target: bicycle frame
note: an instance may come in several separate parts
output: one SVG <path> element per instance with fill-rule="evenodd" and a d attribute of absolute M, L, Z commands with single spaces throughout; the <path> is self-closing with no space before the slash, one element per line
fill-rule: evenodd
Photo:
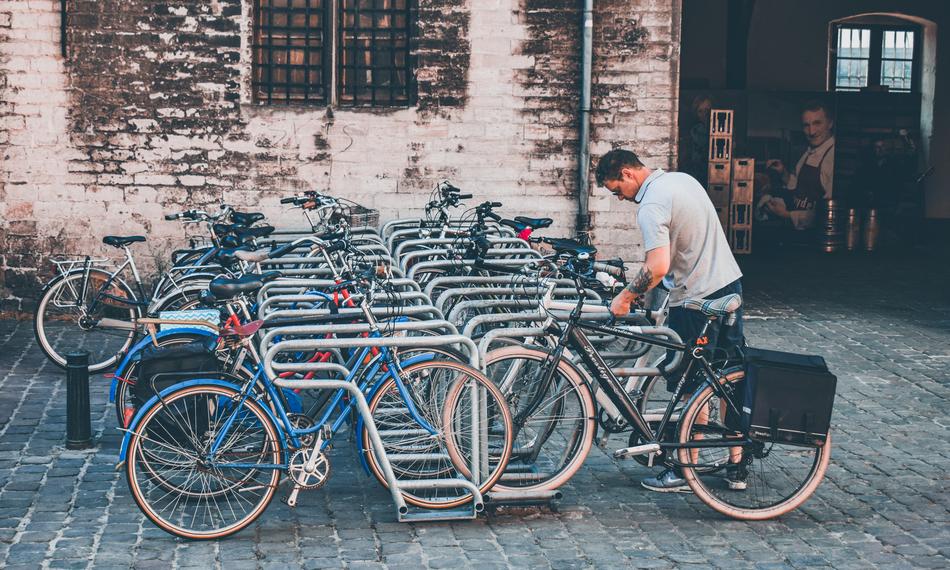
<path fill-rule="evenodd" d="M 613 327 L 580 322 L 581 304 L 578 304 L 565 325 L 558 330 L 560 334 L 557 345 L 548 358 L 553 365 L 562 357 L 564 349 L 568 348 L 580 357 L 605 394 L 617 409 L 620 415 L 647 444 L 656 444 L 662 449 L 698 448 L 703 447 L 737 447 L 752 441 L 746 437 L 736 438 L 706 439 L 685 443 L 663 441 L 663 436 L 677 404 L 683 396 L 687 380 L 692 376 L 697 365 L 702 367 L 704 374 L 704 384 L 711 386 L 715 393 L 726 401 L 728 407 L 738 414 L 740 410 L 717 379 L 718 377 L 706 358 L 704 349 L 698 345 L 691 347 L 685 344 Z M 650 426 L 616 376 L 588 338 L 584 331 L 608 334 L 682 353 L 688 358 L 673 395 L 655 431 Z M 527 412 L 537 406 L 555 378 L 556 366 L 546 366 L 541 388 L 523 412 L 514 419 L 516 428 Z M 705 334 L 712 320 L 708 320 L 700 337 Z M 690 466 L 673 460 L 677 466 Z"/>
<path fill-rule="evenodd" d="M 313 427 L 298 429 L 294 427 L 281 401 L 276 388 L 264 372 L 264 367 L 258 363 L 258 370 L 253 382 L 247 382 L 241 391 L 241 399 L 222 427 L 210 449 L 211 458 L 227 439 L 227 435 L 236 418 L 239 407 L 252 393 L 253 386 L 262 381 L 268 396 L 276 405 L 277 419 L 282 425 L 284 432 L 294 447 L 301 447 L 300 436 L 312 434 L 326 427 L 331 435 L 321 443 L 321 451 L 330 445 L 332 438 L 349 418 L 356 405 L 353 401 L 343 401 L 347 392 L 341 388 L 336 391 L 330 404 L 320 420 Z M 386 347 L 378 347 L 386 365 L 385 373 L 376 379 L 368 393 L 372 397 L 390 378 L 394 380 L 398 391 L 413 420 L 432 435 L 439 433 L 421 416 L 412 399 L 407 388 L 396 371 L 400 369 L 392 352 Z M 368 381 L 358 385 L 364 392 L 370 378 L 375 378 L 382 362 L 377 361 L 376 366 L 370 369 L 367 375 L 362 367 L 354 368 L 345 379 L 356 384 L 360 375 Z M 211 465 L 222 468 L 286 468 L 287 465 L 232 463 L 219 463 L 212 461 Z M 370 346 L 357 351 L 356 361 L 361 363 L 372 350 Z"/>

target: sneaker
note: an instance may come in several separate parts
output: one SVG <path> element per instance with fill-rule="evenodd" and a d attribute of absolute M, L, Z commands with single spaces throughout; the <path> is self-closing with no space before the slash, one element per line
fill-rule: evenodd
<path fill-rule="evenodd" d="M 671 469 L 666 469 L 657 476 L 644 479 L 641 483 L 644 488 L 658 492 L 689 492 L 690 490 L 685 480 L 679 476 Z"/>
<path fill-rule="evenodd" d="M 739 491 L 747 489 L 747 479 L 748 473 L 746 469 L 739 465 L 733 465 L 726 468 L 726 481 L 729 489 Z"/>

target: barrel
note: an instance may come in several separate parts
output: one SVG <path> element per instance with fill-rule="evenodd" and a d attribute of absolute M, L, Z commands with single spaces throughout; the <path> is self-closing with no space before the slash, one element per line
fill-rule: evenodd
<path fill-rule="evenodd" d="M 844 218 L 843 220 L 844 208 L 840 201 L 832 199 L 822 202 L 822 209 L 820 214 L 821 226 L 820 242 L 822 250 L 827 253 L 833 253 L 842 250 L 845 244 Z"/>
<path fill-rule="evenodd" d="M 869 209 L 865 215 L 863 237 L 864 249 L 869 252 L 873 252 L 877 249 L 878 245 L 880 229 L 880 223 L 876 209 Z"/>
<path fill-rule="evenodd" d="M 848 251 L 853 251 L 861 246 L 861 225 L 859 213 L 854 207 L 848 210 L 846 225 L 846 247 Z"/>

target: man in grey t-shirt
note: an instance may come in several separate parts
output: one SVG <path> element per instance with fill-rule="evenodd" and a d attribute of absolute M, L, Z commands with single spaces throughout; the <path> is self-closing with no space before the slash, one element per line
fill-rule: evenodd
<path fill-rule="evenodd" d="M 607 188 L 620 200 L 629 200 L 639 204 L 637 220 L 643 235 L 646 260 L 628 286 L 612 300 L 610 310 L 616 317 L 628 314 L 632 302 L 665 279 L 670 291 L 669 325 L 688 343 L 696 342 L 707 319 L 702 313 L 685 309 L 683 305 L 687 299 L 716 299 L 735 292 L 741 295 L 741 272 L 733 256 L 713 206 L 702 186 L 688 174 L 649 169 L 630 150 L 616 149 L 607 153 L 599 162 L 596 171 L 597 183 Z M 720 336 L 717 321 L 707 333 L 708 345 L 724 350 L 732 357 L 736 356 L 736 348 L 743 346 L 742 315 L 740 307 L 735 325 L 724 329 Z M 674 469 L 643 481 L 645 487 L 659 492 L 687 490 L 686 482 Z M 729 486 L 735 489 L 745 489 L 745 482 L 730 477 Z M 678 379 L 667 377 L 668 389 L 673 392 Z"/>

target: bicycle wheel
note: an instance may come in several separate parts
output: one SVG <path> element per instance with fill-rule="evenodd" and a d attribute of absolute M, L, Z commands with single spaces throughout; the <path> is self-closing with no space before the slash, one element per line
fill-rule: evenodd
<path fill-rule="evenodd" d="M 127 452 L 126 477 L 132 496 L 141 510 L 156 526 L 176 536 L 197 540 L 221 538 L 238 532 L 253 522 L 266 508 L 274 496 L 279 479 L 282 456 L 278 429 L 257 402 L 246 399 L 236 408 L 240 393 L 233 388 L 214 385 L 195 385 L 175 391 L 147 410 L 132 436 Z M 210 447 L 230 417 L 235 418 L 213 458 L 209 453 Z"/>
<path fill-rule="evenodd" d="M 482 493 L 487 492 L 502 475 L 512 451 L 511 417 L 502 395 L 487 378 L 471 367 L 453 361 L 429 361 L 408 366 L 400 371 L 399 376 L 420 416 L 438 431 L 434 436 L 422 428 L 411 414 L 394 379 L 387 380 L 376 392 L 370 402 L 370 409 L 388 459 L 398 481 L 463 478 L 476 483 Z M 457 507 L 472 500 L 471 494 L 464 486 L 447 488 L 408 489 L 401 492 L 407 503 L 428 509 L 447 509 Z M 382 485 L 388 486 L 365 424 L 361 436 L 367 462 L 372 472 Z M 479 476 L 473 478 L 471 469 L 473 454 L 478 454 Z M 474 427 L 481 436 L 476 446 L 471 436 Z M 478 417 L 472 415 L 477 409 Z"/>
<path fill-rule="evenodd" d="M 584 462 L 591 448 L 596 428 L 594 404 L 589 389 L 575 368 L 562 359 L 558 363 L 553 381 L 544 395 L 538 395 L 546 366 L 550 366 L 547 352 L 520 346 L 512 346 L 491 351 L 486 357 L 486 374 L 499 388 L 504 395 L 512 414 L 515 433 L 515 448 L 508 466 L 498 485 L 498 489 L 554 490 L 568 481 Z"/>
<path fill-rule="evenodd" d="M 682 471 L 687 482 L 697 497 L 719 513 L 741 520 L 765 520 L 784 514 L 798 507 L 811 496 L 823 478 L 830 459 L 831 441 L 830 435 L 823 447 L 807 447 L 778 443 L 757 442 L 731 447 L 680 449 L 676 452 L 681 463 L 700 464 L 704 467 L 684 467 Z M 737 434 L 727 424 L 727 404 L 710 386 L 705 386 L 692 397 L 680 421 L 679 442 L 684 443 L 706 439 L 717 439 Z M 733 394 L 741 395 L 744 377 L 741 373 L 721 380 L 734 403 Z M 725 476 L 730 471 L 738 471 L 746 486 L 744 490 L 731 490 Z"/>
<path fill-rule="evenodd" d="M 58 277 L 49 284 L 41 299 L 34 315 L 34 332 L 39 346 L 50 360 L 58 367 L 65 368 L 67 352 L 78 349 L 89 350 L 89 369 L 91 373 L 102 371 L 115 364 L 132 344 L 135 337 L 133 321 L 138 315 L 137 306 L 111 298 L 124 298 L 131 302 L 136 301 L 136 297 L 126 285 L 117 280 L 112 282 L 107 290 L 100 292 L 100 288 L 112 275 L 100 269 L 91 269 L 87 278 L 83 271 L 79 271 Z M 96 299 L 96 307 L 90 311 L 90 304 Z M 113 297 L 103 297 L 103 292 Z M 101 324 L 107 318 L 106 325 Z"/>

